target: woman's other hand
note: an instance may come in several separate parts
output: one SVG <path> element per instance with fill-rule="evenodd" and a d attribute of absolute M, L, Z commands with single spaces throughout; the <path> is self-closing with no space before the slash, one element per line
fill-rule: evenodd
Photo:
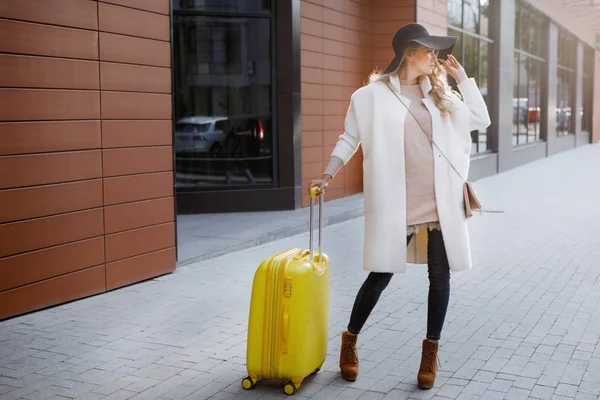
<path fill-rule="evenodd" d="M 465 71 L 463 67 L 453 55 L 449 55 L 447 60 L 442 61 L 442 65 L 447 73 L 454 78 L 457 83 L 460 83 L 468 78 Z"/>
<path fill-rule="evenodd" d="M 331 175 L 325 174 L 320 178 L 310 181 L 309 185 L 309 189 L 313 187 L 317 186 L 319 191 L 323 192 L 328 185 L 329 181 L 332 179 Z"/>

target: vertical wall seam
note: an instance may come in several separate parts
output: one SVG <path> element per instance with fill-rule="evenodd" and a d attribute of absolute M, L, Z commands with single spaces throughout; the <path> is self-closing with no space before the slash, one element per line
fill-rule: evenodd
<path fill-rule="evenodd" d="M 175 25 L 173 10 L 173 2 L 169 1 L 169 27 L 170 39 L 169 43 L 170 49 L 170 58 L 171 98 L 171 143 L 172 165 L 172 180 L 174 219 L 175 261 L 176 265 L 178 261 L 178 242 L 177 201 L 176 178 L 176 155 L 174 147 L 175 137 L 175 90 L 174 63 L 175 65 L 174 48 L 174 23 Z"/>
<path fill-rule="evenodd" d="M 107 266 L 106 231 L 105 204 L 105 194 L 104 161 L 103 131 L 102 98 L 102 81 L 101 76 L 100 37 L 100 20 L 99 16 L 100 12 L 100 2 L 96 2 L 97 6 L 97 14 L 98 56 L 98 76 L 100 108 L 99 113 L 100 117 L 101 151 L 102 190 L 102 212 L 103 234 L 104 260 L 104 276 L 105 284 L 104 291 L 106 292 L 108 287 L 107 282 Z"/>

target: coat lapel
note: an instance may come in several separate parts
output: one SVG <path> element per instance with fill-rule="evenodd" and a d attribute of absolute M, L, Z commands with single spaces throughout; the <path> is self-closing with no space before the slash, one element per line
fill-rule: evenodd
<path fill-rule="evenodd" d="M 431 95 L 429 94 L 432 88 L 432 85 L 428 76 L 427 78 L 422 80 L 420 84 L 421 90 L 423 94 L 424 98 L 426 98 L 431 99 Z"/>
<path fill-rule="evenodd" d="M 402 95 L 400 81 L 398 76 L 396 75 L 391 75 L 389 79 L 390 85 L 393 90 L 401 99 L 407 107 L 411 107 L 410 106 L 412 102 L 409 99 Z"/>
<path fill-rule="evenodd" d="M 435 143 L 440 146 L 444 150 L 446 146 L 446 139 L 444 134 L 445 130 L 441 128 L 443 124 L 440 110 L 434 104 L 432 96 L 429 93 L 432 87 L 432 86 L 428 78 L 421 83 L 421 87 L 423 91 L 424 97 L 422 101 L 428 110 L 431 116 L 432 128 L 432 138 Z M 434 152 L 437 150 L 434 145 Z"/>

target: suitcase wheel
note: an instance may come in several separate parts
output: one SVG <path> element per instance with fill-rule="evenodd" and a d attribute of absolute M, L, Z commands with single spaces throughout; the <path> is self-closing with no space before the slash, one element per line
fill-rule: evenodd
<path fill-rule="evenodd" d="M 248 376 L 242 380 L 242 387 L 246 390 L 250 390 L 254 388 L 256 383 L 252 378 Z"/>
<path fill-rule="evenodd" d="M 291 381 L 289 381 L 285 384 L 284 389 L 284 393 L 288 395 L 292 395 L 296 392 L 297 388 L 295 384 Z"/>

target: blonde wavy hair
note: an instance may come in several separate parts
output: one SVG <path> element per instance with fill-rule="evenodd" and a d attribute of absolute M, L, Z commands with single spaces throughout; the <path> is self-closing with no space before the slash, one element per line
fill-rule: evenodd
<path fill-rule="evenodd" d="M 440 66 L 436 64 L 433 73 L 429 75 L 424 75 L 418 78 L 418 82 L 420 85 L 422 81 L 428 77 L 432 86 L 431 90 L 429 93 L 432 97 L 434 104 L 440 111 L 442 115 L 446 115 L 453 111 L 453 104 L 450 97 L 450 93 L 455 93 L 447 82 L 447 80 Z M 421 47 L 426 48 L 426 47 L 412 41 L 407 47 L 399 65 L 395 70 L 389 73 L 382 72 L 376 68 L 368 77 L 368 83 L 379 82 L 377 81 L 389 82 L 390 76 L 399 75 L 400 71 L 406 66 L 406 55 L 410 52 L 416 51 Z"/>

